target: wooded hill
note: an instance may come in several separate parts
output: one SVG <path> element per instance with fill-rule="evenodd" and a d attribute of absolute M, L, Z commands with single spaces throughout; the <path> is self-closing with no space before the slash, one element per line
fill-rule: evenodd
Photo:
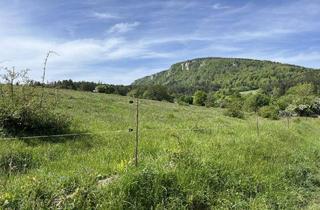
<path fill-rule="evenodd" d="M 236 58 L 215 58 L 200 58 L 173 64 L 170 69 L 136 80 L 133 85 L 145 86 L 146 85 L 162 85 L 167 87 L 172 94 L 179 95 L 191 95 L 197 90 L 202 90 L 207 92 L 216 91 L 220 89 L 232 89 L 236 91 L 245 91 L 257 89 L 262 89 L 266 92 L 278 91 L 279 96 L 283 94 L 291 87 L 301 83 L 310 83 L 315 85 L 316 89 L 320 90 L 320 70 L 287 64 L 283 64 L 276 62 Z"/>

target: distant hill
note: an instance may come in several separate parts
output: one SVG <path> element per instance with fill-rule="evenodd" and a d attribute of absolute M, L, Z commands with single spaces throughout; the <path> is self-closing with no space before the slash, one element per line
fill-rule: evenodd
<path fill-rule="evenodd" d="M 213 57 L 211 58 L 200 58 L 177 63 L 171 66 L 170 69 L 136 80 L 132 85 L 165 85 L 173 94 L 192 94 L 195 90 L 214 91 L 221 89 L 232 89 L 240 91 L 246 91 L 260 88 L 265 89 L 270 91 L 275 88 L 279 88 L 283 91 L 298 83 L 309 82 L 320 86 L 320 70 L 275 62 L 258 60 L 235 58 L 219 58 Z"/>

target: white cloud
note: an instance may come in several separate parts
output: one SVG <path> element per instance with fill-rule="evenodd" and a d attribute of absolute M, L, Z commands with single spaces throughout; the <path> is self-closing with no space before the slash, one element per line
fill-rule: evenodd
<path fill-rule="evenodd" d="M 95 71 L 101 68 L 105 70 L 111 67 L 105 64 L 105 63 L 128 59 L 162 58 L 167 57 L 172 57 L 172 54 L 158 52 L 153 50 L 151 45 L 142 41 L 133 42 L 123 38 L 97 39 L 81 39 L 69 41 L 49 41 L 26 37 L 12 37 L 0 39 L 0 46 L 2 50 L 0 52 L 1 66 L 15 66 L 19 69 L 30 68 L 31 72 L 32 78 L 39 80 L 45 55 L 49 50 L 53 50 L 59 54 L 59 56 L 51 56 L 48 63 L 48 80 L 64 79 L 69 78 L 76 79 L 80 77 L 81 72 L 85 72 L 88 77 L 89 75 L 88 71 L 95 66 L 94 72 L 90 72 L 96 80 L 106 73 L 100 72 L 99 74 Z M 113 73 L 114 77 L 126 76 L 122 73 Z M 123 81 L 131 79 L 126 77 Z M 102 63 L 105 65 L 98 65 Z"/>
<path fill-rule="evenodd" d="M 117 19 L 121 18 L 119 16 L 108 13 L 94 12 L 90 15 L 93 17 L 99 19 Z"/>
<path fill-rule="evenodd" d="M 293 63 L 298 64 L 304 66 L 315 68 L 319 68 L 320 58 L 320 52 L 318 51 L 313 51 L 309 52 L 302 52 L 295 54 L 287 55 L 289 54 L 281 55 L 277 56 L 272 59 L 278 61 L 292 64 Z"/>
<path fill-rule="evenodd" d="M 119 23 L 112 26 L 108 31 L 110 33 L 124 33 L 132 30 L 140 25 L 140 23 L 136 21 L 137 22 L 129 23 Z"/>
<path fill-rule="evenodd" d="M 237 34 L 227 35 L 220 38 L 226 40 L 238 41 L 236 42 L 243 41 L 256 40 L 260 39 L 273 38 L 273 37 L 278 38 L 281 36 L 283 36 L 289 34 L 296 33 L 296 31 L 288 29 L 270 29 L 268 30 L 261 30 L 243 31 L 239 31 Z"/>
<path fill-rule="evenodd" d="M 215 3 L 217 4 L 212 5 L 212 8 L 216 10 L 219 10 L 228 9 L 231 7 L 222 5 L 219 3 Z"/>

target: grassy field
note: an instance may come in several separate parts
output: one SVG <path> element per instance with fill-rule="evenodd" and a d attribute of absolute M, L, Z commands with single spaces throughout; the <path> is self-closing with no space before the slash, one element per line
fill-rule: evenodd
<path fill-rule="evenodd" d="M 135 116 L 135 105 L 129 103 L 130 97 L 59 90 L 59 99 L 57 108 L 72 117 L 72 127 L 75 132 L 90 132 L 96 134 L 79 137 L 14 140 L 2 139 L 0 143 L 0 207 L 12 209 L 194 209 L 320 209 L 320 119 L 292 118 L 289 129 L 285 120 L 275 121 L 260 119 L 260 137 L 256 132 L 255 116 L 247 114 L 244 120 L 223 116 L 223 111 L 219 109 L 190 106 L 181 106 L 171 103 L 141 100 L 139 162 L 138 169 L 133 165 L 135 132 L 128 132 L 128 128 L 134 128 Z M 12 172 L 7 169 L 8 161 L 17 169 Z M 55 96 L 47 93 L 49 98 Z"/>

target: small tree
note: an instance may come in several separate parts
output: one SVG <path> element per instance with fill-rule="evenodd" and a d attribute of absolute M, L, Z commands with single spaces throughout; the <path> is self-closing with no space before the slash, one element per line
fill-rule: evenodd
<path fill-rule="evenodd" d="M 6 67 L 4 69 L 6 73 L 2 75 L 1 76 L 4 81 L 10 86 L 10 91 L 12 103 L 14 100 L 14 84 L 17 78 L 18 79 L 20 75 L 20 73 L 18 72 L 16 72 L 15 67 L 12 67 L 12 69 L 10 69 Z"/>
<path fill-rule="evenodd" d="M 210 92 L 212 93 L 208 94 L 207 98 L 205 103 L 206 107 L 214 107 L 216 105 L 217 97 L 216 97 L 214 92 Z"/>
<path fill-rule="evenodd" d="M 258 114 L 264 118 L 267 118 L 275 120 L 278 120 L 279 118 L 279 108 L 273 105 L 269 105 L 271 106 L 265 106 L 260 108 L 258 113 L 260 113 Z"/>
<path fill-rule="evenodd" d="M 245 106 L 248 111 L 250 111 L 257 112 L 261 107 L 269 105 L 270 101 L 269 95 L 268 97 L 267 95 L 260 93 L 256 93 L 258 94 L 253 94 L 248 97 L 245 101 Z"/>
<path fill-rule="evenodd" d="M 207 94 L 203 91 L 199 90 L 195 92 L 193 98 L 193 104 L 201 106 L 204 106 L 207 99 Z"/>
<path fill-rule="evenodd" d="M 269 105 L 270 99 L 267 95 L 260 93 L 258 93 L 256 94 L 251 95 L 246 99 L 245 104 L 246 108 L 250 111 L 254 111 L 256 114 L 256 123 L 257 133 L 258 137 L 260 135 L 259 122 L 259 118 L 257 114 L 258 111 L 261 107 Z"/>
<path fill-rule="evenodd" d="M 227 109 L 224 113 L 224 115 L 236 118 L 240 118 L 240 119 L 244 118 L 244 114 L 242 110 L 242 105 L 240 101 L 233 100 L 230 104 L 229 102 Z"/>
<path fill-rule="evenodd" d="M 173 100 L 174 99 L 170 96 L 166 87 L 160 85 L 157 85 L 153 86 L 148 86 L 146 90 L 144 92 L 142 96 L 143 98 L 148 99 L 161 101 L 165 100 L 166 101 L 172 102 Z"/>
<path fill-rule="evenodd" d="M 96 85 L 95 92 L 102 93 L 106 93 L 106 85 L 98 85 L 97 87 Z"/>

